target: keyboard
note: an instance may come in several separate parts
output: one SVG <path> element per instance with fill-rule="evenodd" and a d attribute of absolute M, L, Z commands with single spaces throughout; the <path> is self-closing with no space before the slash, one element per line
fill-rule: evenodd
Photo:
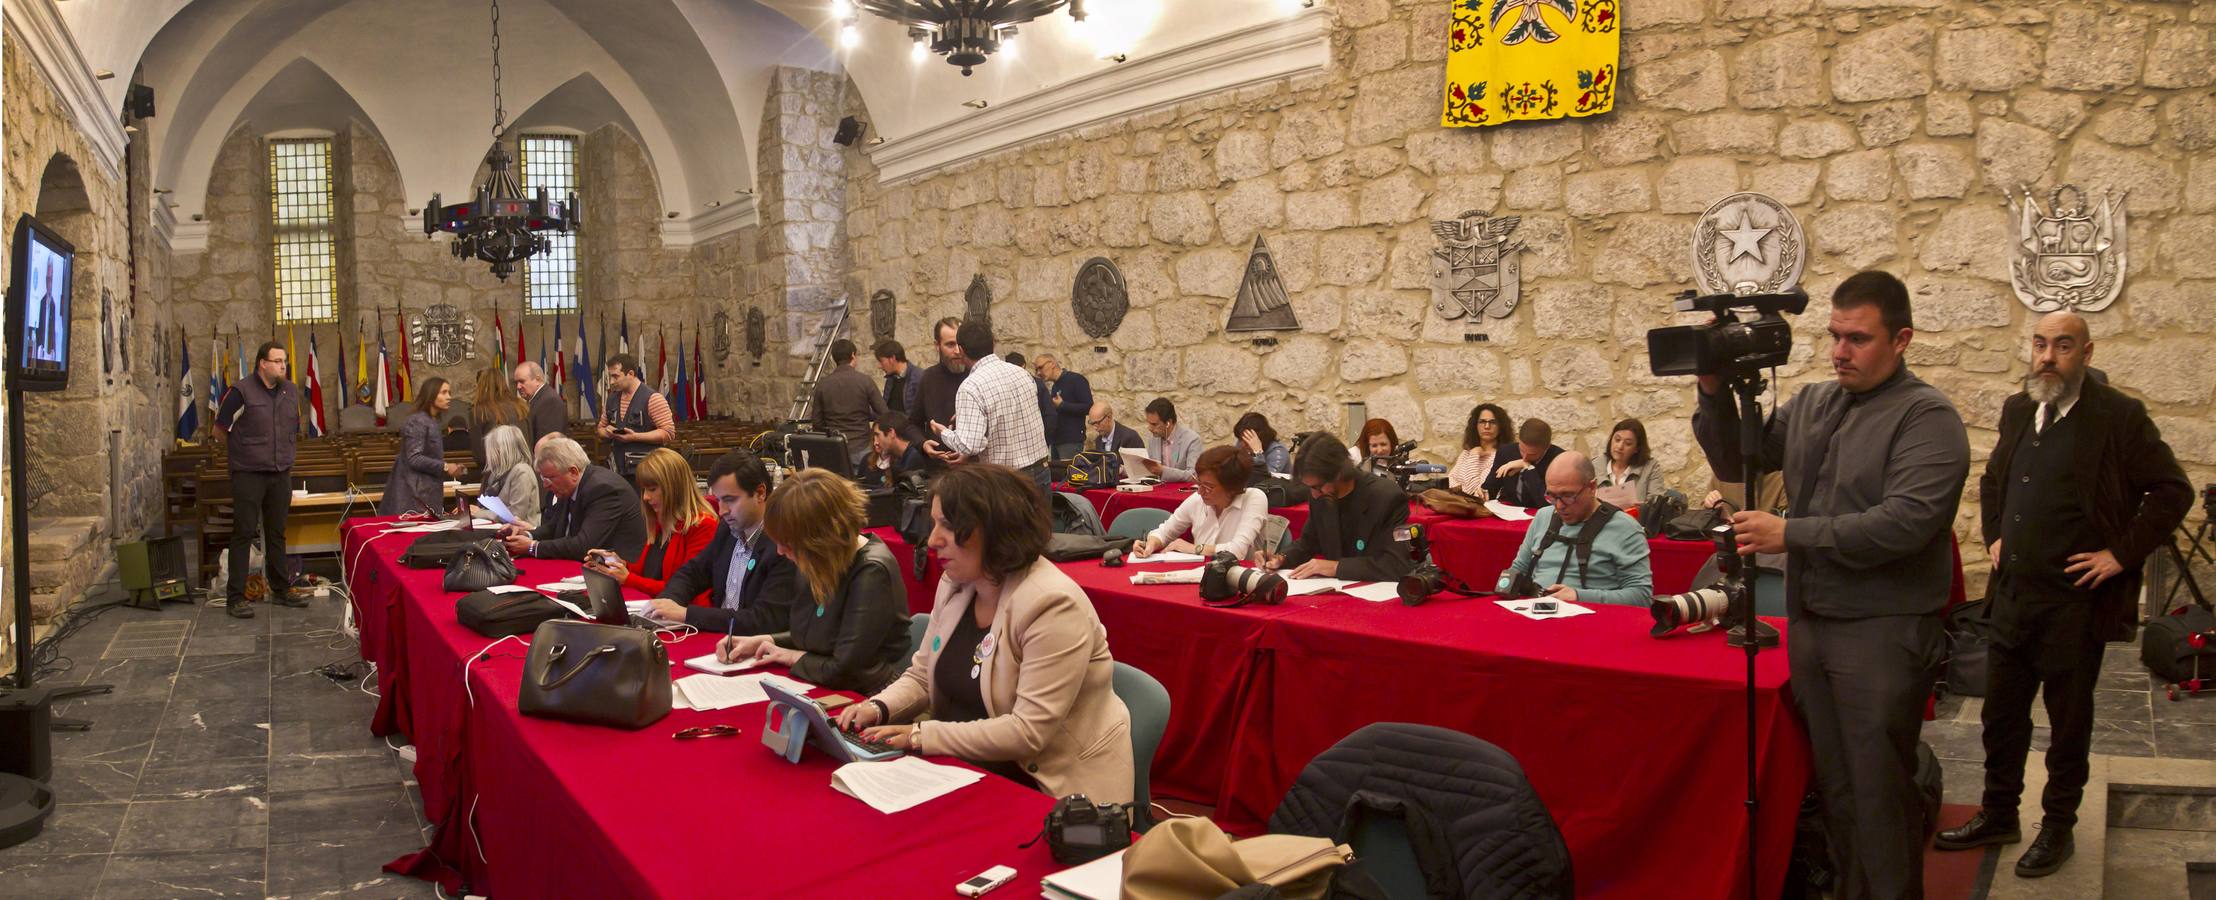
<path fill-rule="evenodd" d="M 869 755 L 896 754 L 902 751 L 885 741 L 866 740 L 858 736 L 841 732 L 840 739 L 851 746 Z"/>

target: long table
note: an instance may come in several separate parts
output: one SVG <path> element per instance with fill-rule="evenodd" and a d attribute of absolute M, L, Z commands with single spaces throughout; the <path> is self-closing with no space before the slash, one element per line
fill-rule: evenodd
<path fill-rule="evenodd" d="M 405 569 L 396 559 L 413 537 L 381 534 L 391 520 L 356 520 L 345 529 L 345 556 L 364 658 L 377 664 L 381 701 L 371 725 L 374 734 L 406 734 L 418 750 L 415 769 L 428 819 L 438 824 L 431 847 L 386 865 L 392 871 L 438 880 L 451 892 L 465 881 L 480 893 L 507 897 L 936 896 L 995 864 L 1016 867 L 1020 886 L 1058 870 L 1043 842 L 1023 851 L 1016 847 L 1037 834 L 1052 799 L 994 776 L 899 814 L 884 815 L 828 787 L 834 765 L 817 753 L 790 765 L 761 745 L 764 706 L 709 712 L 679 710 L 637 732 L 524 717 L 516 706 L 527 637 L 490 647 L 493 642 L 455 623 L 452 593 L 440 590 L 441 571 Z M 574 562 L 519 560 L 519 584 L 537 584 L 577 574 Z M 679 728 L 712 724 L 738 724 L 738 737 L 680 741 L 670 737 Z M 712 651 L 716 635 L 695 635 L 669 645 L 673 662 Z"/>
<path fill-rule="evenodd" d="M 1440 595 L 1420 608 L 1335 595 L 1290 598 L 1282 607 L 1206 608 L 1193 585 L 1133 585 L 1131 573 L 1180 567 L 1138 564 L 1112 569 L 1080 561 L 1062 567 L 1085 590 L 1109 634 L 1113 654 L 1162 681 L 1173 702 L 1169 727 L 1150 772 L 1154 794 L 1214 805 L 1216 821 L 1239 833 L 1259 831 L 1302 767 L 1330 745 L 1371 721 L 1404 721 L 1449 727 L 1496 743 L 1517 757 L 1560 826 L 1572 854 L 1580 897 L 1742 897 L 1745 871 L 1744 758 L 1746 695 L 1744 655 L 1726 648 L 1719 633 L 1651 639 L 1645 607 L 1597 606 L 1594 615 L 1542 622 L 1523 619 L 1484 599 Z M 1771 649 L 1758 656 L 1755 699 L 1762 808 L 1758 829 L 1763 897 L 1777 893 L 1810 765 L 1805 734 L 1789 708 L 1785 654 Z M 908 549 L 898 536 L 879 531 L 898 556 Z"/>

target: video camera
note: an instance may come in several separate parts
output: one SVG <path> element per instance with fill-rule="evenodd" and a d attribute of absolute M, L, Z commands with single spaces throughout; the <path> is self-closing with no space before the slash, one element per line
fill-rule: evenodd
<path fill-rule="evenodd" d="M 1668 326 L 1649 330 L 1647 336 L 1651 370 L 1657 376 L 1693 375 L 1748 376 L 1789 361 L 1792 340 L 1791 327 L 1781 313 L 1800 314 L 1809 302 L 1806 293 L 1796 288 L 1789 293 L 1740 295 L 1726 294 L 1699 296 L 1694 290 L 1681 293 L 1674 304 L 1677 312 L 1709 311 L 1717 317 L 1711 322 L 1695 325 Z M 1742 310 L 1754 313 L 1751 321 L 1740 318 Z"/>
<path fill-rule="evenodd" d="M 1380 465 L 1389 472 L 1404 492 L 1421 491 L 1421 487 L 1412 487 L 1413 482 L 1434 482 L 1448 471 L 1446 467 L 1432 463 L 1410 461 L 1409 456 L 1417 449 L 1418 441 L 1408 439 L 1393 447 L 1390 454 L 1380 460 Z"/>

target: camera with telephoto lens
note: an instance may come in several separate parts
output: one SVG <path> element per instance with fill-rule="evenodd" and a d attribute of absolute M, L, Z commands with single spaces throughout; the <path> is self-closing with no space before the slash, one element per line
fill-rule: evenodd
<path fill-rule="evenodd" d="M 1053 859 L 1061 865 L 1074 865 L 1092 861 L 1127 848 L 1131 841 L 1130 812 L 1122 805 L 1094 804 L 1085 794 L 1075 794 L 1061 798 L 1048 814 L 1045 824 L 1045 833 Z"/>
<path fill-rule="evenodd" d="M 1409 543 L 1412 557 L 1418 565 L 1398 581 L 1396 592 L 1403 604 L 1409 606 L 1421 606 L 1443 590 L 1467 596 L 1476 595 L 1465 584 L 1439 567 L 1431 556 L 1426 527 L 1419 523 L 1407 523 L 1395 529 L 1394 540 Z"/>
<path fill-rule="evenodd" d="M 1649 605 L 1655 623 L 1649 635 L 1660 638 L 1681 627 L 1691 625 L 1687 633 L 1701 633 L 1718 626 L 1729 614 L 1734 596 L 1745 589 L 1740 580 L 1733 577 L 1740 570 L 1741 560 L 1732 528 L 1728 523 L 1710 529 L 1710 536 L 1716 547 L 1720 576 L 1714 584 L 1676 595 L 1656 595 Z"/>
<path fill-rule="evenodd" d="M 1797 289 L 1781 294 L 1723 294 L 1700 296 L 1690 290 L 1679 295 L 1674 306 L 1678 312 L 1708 311 L 1716 316 L 1713 321 L 1696 325 L 1670 326 L 1648 330 L 1647 339 L 1651 370 L 1657 376 L 1692 375 L 1747 376 L 1788 362 L 1792 343 L 1791 326 L 1780 313 L 1800 314 L 1807 306 L 1807 293 Z M 1740 311 L 1751 311 L 1753 319 L 1741 319 Z"/>
<path fill-rule="evenodd" d="M 1228 552 L 1218 552 L 1205 565 L 1200 584 L 1200 594 L 1205 604 L 1214 607 L 1237 607 L 1249 605 L 1280 605 L 1285 599 L 1289 588 L 1278 573 L 1240 566 L 1237 558 Z"/>

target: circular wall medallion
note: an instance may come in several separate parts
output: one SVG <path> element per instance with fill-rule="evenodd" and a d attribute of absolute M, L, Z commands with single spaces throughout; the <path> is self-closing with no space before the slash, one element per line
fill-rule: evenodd
<path fill-rule="evenodd" d="M 1105 257 L 1095 257 L 1084 264 L 1077 273 L 1072 290 L 1072 308 L 1076 320 L 1087 335 L 1096 340 L 1105 339 L 1117 330 L 1129 310 L 1129 299 L 1125 281 L 1116 266 Z"/>

